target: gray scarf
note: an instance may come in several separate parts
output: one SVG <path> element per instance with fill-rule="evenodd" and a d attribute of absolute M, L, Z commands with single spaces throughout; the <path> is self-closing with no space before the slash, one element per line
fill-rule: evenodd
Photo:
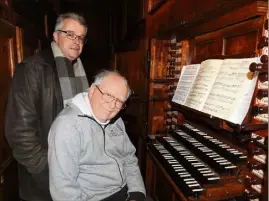
<path fill-rule="evenodd" d="M 72 64 L 64 55 L 58 46 L 55 42 L 52 42 L 51 45 L 56 64 L 56 68 L 58 73 L 59 80 L 61 88 L 64 106 L 65 106 L 67 102 L 77 94 L 83 92 L 87 91 L 89 87 L 88 81 L 81 61 L 79 57 L 73 65 Z"/>

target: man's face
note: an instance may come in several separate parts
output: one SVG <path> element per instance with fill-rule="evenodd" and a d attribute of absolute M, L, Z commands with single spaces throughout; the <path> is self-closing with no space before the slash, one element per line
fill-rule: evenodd
<path fill-rule="evenodd" d="M 84 37 L 86 37 L 86 28 L 78 22 L 72 19 L 65 19 L 62 23 L 61 30 L 60 28 L 61 31 L 54 32 L 53 36 L 55 41 L 61 50 L 68 60 L 73 61 L 77 59 L 81 53 L 83 48 L 84 44 L 80 42 L 78 37 L 77 37 L 73 40 L 68 37 L 68 34 L 75 34 L 75 36 Z M 66 31 L 69 33 L 60 32 L 62 31 Z"/>
<path fill-rule="evenodd" d="M 122 78 L 117 75 L 110 75 L 106 77 L 98 87 L 98 88 L 93 85 L 91 87 L 89 92 L 89 96 L 90 102 L 93 112 L 97 119 L 101 122 L 105 122 L 108 120 L 110 120 L 117 115 L 120 110 L 120 109 L 116 107 L 116 98 L 119 101 L 125 102 L 127 97 L 128 91 L 127 87 Z M 112 98 L 113 96 L 113 101 L 109 102 L 106 102 L 102 97 L 102 93 L 111 95 Z M 99 87 L 100 91 L 98 89 Z"/>

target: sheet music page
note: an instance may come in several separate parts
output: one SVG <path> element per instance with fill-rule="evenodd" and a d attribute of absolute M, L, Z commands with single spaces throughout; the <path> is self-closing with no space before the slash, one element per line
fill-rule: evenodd
<path fill-rule="evenodd" d="M 200 65 L 201 64 L 192 64 L 194 65 L 189 65 L 183 66 L 181 74 L 179 79 L 178 84 L 173 97 L 172 101 L 179 104 L 184 105 L 187 98 L 190 90 L 193 84 L 198 72 Z"/>
<path fill-rule="evenodd" d="M 237 103 L 235 105 L 233 109 L 231 109 L 231 114 L 229 118 L 227 120 L 234 123 L 238 124 L 242 124 L 243 121 L 248 111 L 252 98 L 255 88 L 257 80 L 257 73 L 253 78 L 252 80 L 245 80 L 243 85 L 244 87 L 243 91 L 242 89 L 241 98 L 239 99 L 237 99 Z M 238 107 L 235 107 L 236 106 Z"/>
<path fill-rule="evenodd" d="M 241 125 L 247 113 L 254 91 L 257 78 L 249 79 L 247 76 L 249 72 L 249 65 L 253 62 L 257 62 L 257 58 L 247 58 L 245 59 L 225 59 L 210 93 L 204 105 L 202 112 L 204 112 L 212 115 L 229 121 Z"/>
<path fill-rule="evenodd" d="M 189 93 L 189 95 L 186 101 L 185 105 L 191 108 L 201 111 L 213 85 L 218 74 L 221 66 L 223 62 L 223 60 L 214 59 L 210 59 L 202 62 L 197 76 L 191 89 Z"/>

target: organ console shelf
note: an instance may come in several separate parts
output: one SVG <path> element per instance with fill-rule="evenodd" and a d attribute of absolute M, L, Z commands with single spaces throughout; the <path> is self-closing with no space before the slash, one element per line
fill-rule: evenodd
<path fill-rule="evenodd" d="M 268 123 L 260 123 L 256 124 L 244 123 L 240 125 L 225 121 L 226 124 L 231 128 L 233 132 L 238 133 L 245 133 L 247 132 L 249 136 L 250 134 L 250 132 L 252 132 L 267 129 L 268 127 Z M 169 111 L 169 110 L 182 112 L 183 113 L 186 115 L 188 112 L 189 111 L 192 111 L 198 115 L 199 115 L 200 119 L 202 117 L 218 120 L 218 118 L 212 116 L 204 113 L 201 113 L 192 109 L 188 108 L 185 109 L 188 111 L 185 111 L 184 111 L 183 107 L 181 108 L 177 108 L 167 109 L 164 111 Z M 257 113 L 260 112 L 259 114 L 263 113 L 262 112 L 266 113 L 268 112 L 268 108 L 262 108 L 256 109 L 255 106 L 253 110 L 253 114 L 257 115 Z M 258 109 L 258 112 L 257 111 Z"/>

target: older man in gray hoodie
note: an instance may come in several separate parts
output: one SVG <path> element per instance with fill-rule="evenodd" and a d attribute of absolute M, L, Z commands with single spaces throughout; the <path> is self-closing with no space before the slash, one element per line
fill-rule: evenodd
<path fill-rule="evenodd" d="M 54 201 L 121 201 L 130 200 L 141 201 L 145 199 L 145 189 L 144 185 L 135 154 L 135 148 L 129 139 L 125 129 L 124 124 L 121 118 L 115 118 L 119 111 L 125 107 L 125 102 L 131 93 L 126 79 L 116 72 L 112 71 L 103 71 L 95 77 L 94 83 L 91 86 L 88 93 L 81 93 L 77 95 L 68 103 L 66 108 L 61 112 L 52 125 L 48 138 L 49 146 L 48 156 L 50 180 L 50 191 Z"/>

